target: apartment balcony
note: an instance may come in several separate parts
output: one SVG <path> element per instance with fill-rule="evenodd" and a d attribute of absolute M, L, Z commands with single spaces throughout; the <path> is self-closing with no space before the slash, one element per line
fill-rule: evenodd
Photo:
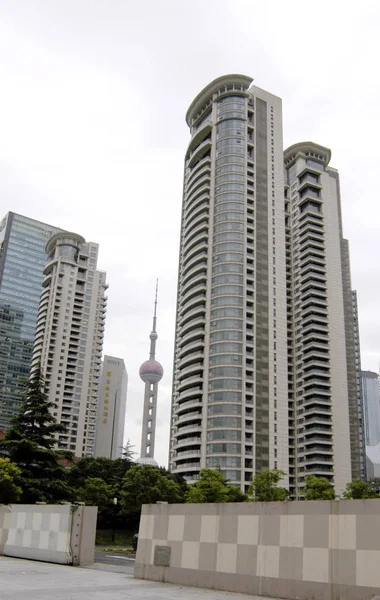
<path fill-rule="evenodd" d="M 182 280 L 185 280 L 188 274 L 190 274 L 191 269 L 196 267 L 199 266 L 207 266 L 207 256 L 208 256 L 207 252 L 202 252 L 201 254 L 197 256 L 190 260 L 187 260 L 185 265 L 182 270 L 181 273 Z"/>
<path fill-rule="evenodd" d="M 187 336 L 193 332 L 191 331 L 197 331 L 201 329 L 204 331 L 205 321 L 205 315 L 200 315 L 199 317 L 195 317 L 191 320 L 188 320 L 185 325 L 178 328 L 182 340 Z"/>
<path fill-rule="evenodd" d="M 173 447 L 174 450 L 177 450 L 178 448 L 185 447 L 193 445 L 201 445 L 201 437 L 189 436 L 191 437 L 182 438 L 174 442 Z"/>
<path fill-rule="evenodd" d="M 205 331 L 204 327 L 200 326 L 197 328 L 195 328 L 190 331 L 185 335 L 180 337 L 178 341 L 178 345 L 181 349 L 182 348 L 187 345 L 187 342 L 190 342 L 195 339 L 204 340 L 205 332 Z"/>
<path fill-rule="evenodd" d="M 200 449 L 192 449 L 188 450 L 184 450 L 178 451 L 174 453 L 174 457 L 176 460 L 180 460 L 183 458 L 185 458 L 189 459 L 198 457 L 202 454 L 201 453 Z"/>
<path fill-rule="evenodd" d="M 193 471 L 199 471 L 200 469 L 200 463 L 199 461 L 197 462 L 187 462 L 180 464 L 177 463 L 173 471 L 176 473 L 179 473 Z"/>
<path fill-rule="evenodd" d="M 188 389 L 187 390 L 180 393 L 175 402 L 177 405 L 181 404 L 184 400 L 194 398 L 192 397 L 202 396 L 202 387 L 200 386 L 195 386 L 195 387 Z"/>
<path fill-rule="evenodd" d="M 185 193 L 186 197 L 192 196 L 200 189 L 205 185 L 210 186 L 211 176 L 211 169 L 209 165 L 209 168 L 204 168 L 198 175 L 198 177 L 195 177 L 185 188 Z"/>
<path fill-rule="evenodd" d="M 183 369 L 188 366 L 190 366 L 194 363 L 202 364 L 203 367 L 204 353 L 201 351 L 195 351 L 194 353 L 190 354 L 181 360 L 178 366 L 182 369 Z"/>
<path fill-rule="evenodd" d="M 202 142 L 199 145 L 192 153 L 191 151 L 190 157 L 188 163 L 188 167 L 190 168 L 194 166 L 200 159 L 204 157 L 204 155 L 211 151 L 212 146 L 212 142 L 211 139 L 207 139 Z"/>
<path fill-rule="evenodd" d="M 183 256 L 184 260 L 186 260 L 201 250 L 203 251 L 207 249 L 208 245 L 208 229 L 203 229 L 202 232 L 187 242 L 183 247 Z"/>
<path fill-rule="evenodd" d="M 180 404 L 177 404 L 175 412 L 175 413 L 179 418 L 184 412 L 185 414 L 184 416 L 186 416 L 186 412 L 192 409 L 198 409 L 198 412 L 202 410 L 202 403 L 201 399 L 191 399 L 187 401 Z"/>
<path fill-rule="evenodd" d="M 196 310 L 205 309 L 206 298 L 205 289 L 204 292 L 194 297 L 190 297 L 186 302 L 180 301 L 179 310 L 179 319 L 182 319 L 190 313 L 191 311 Z"/>
<path fill-rule="evenodd" d="M 178 426 L 178 421 L 175 425 L 176 427 L 179 426 L 175 435 L 174 433 L 174 437 L 178 436 L 176 435 L 181 435 L 186 432 L 193 433 L 201 432 L 202 428 L 201 423 L 201 419 L 199 419 L 199 421 L 192 423 L 188 425 L 180 425 Z"/>

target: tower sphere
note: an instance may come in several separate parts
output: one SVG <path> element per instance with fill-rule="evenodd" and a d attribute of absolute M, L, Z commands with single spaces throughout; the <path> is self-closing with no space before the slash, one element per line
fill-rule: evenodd
<path fill-rule="evenodd" d="M 162 379 L 163 375 L 163 368 L 161 364 L 157 361 L 153 360 L 148 360 L 143 363 L 140 368 L 139 373 L 140 377 L 145 383 L 148 382 L 152 384 L 158 383 Z"/>

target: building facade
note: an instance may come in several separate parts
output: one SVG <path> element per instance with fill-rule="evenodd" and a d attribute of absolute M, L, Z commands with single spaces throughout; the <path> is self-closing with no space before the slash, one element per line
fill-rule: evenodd
<path fill-rule="evenodd" d="M 228 75 L 215 80 L 200 92 L 190 106 L 186 118 L 192 136 L 186 153 L 180 250 L 171 428 L 170 469 L 191 481 L 196 479 L 201 468 L 218 466 L 230 482 L 243 489 L 248 487 L 256 471 L 276 467 L 289 473 L 288 437 L 287 341 L 286 308 L 284 193 L 284 184 L 281 99 L 252 85 L 252 78 L 240 75 Z"/>
<path fill-rule="evenodd" d="M 357 385 L 357 365 L 358 343 L 355 339 L 355 319 L 350 277 L 348 242 L 343 237 L 338 172 L 329 165 L 331 151 L 310 141 L 289 147 L 284 154 L 286 179 L 285 204 L 288 313 L 289 425 L 289 444 L 292 493 L 300 495 L 307 474 L 324 476 L 333 483 L 338 494 L 350 480 L 362 477 L 364 457 L 360 439 L 362 424 Z"/>
<path fill-rule="evenodd" d="M 380 405 L 379 382 L 379 378 L 378 374 L 370 371 L 361 371 L 361 379 L 363 403 L 364 414 L 365 434 L 366 446 L 376 446 L 380 441 Z"/>
<path fill-rule="evenodd" d="M 94 456 L 98 398 L 107 299 L 104 292 L 107 288 L 105 273 L 97 270 L 98 245 L 90 242 L 86 243 L 83 237 L 73 233 L 61 232 L 52 236 L 46 246 L 48 261 L 44 269 L 43 289 L 40 300 L 32 361 L 32 368 L 40 364 L 46 383 L 46 391 L 51 401 L 55 403 L 54 416 L 67 427 L 66 433 L 59 435 L 58 444 L 60 448 L 71 450 L 77 456 Z"/>
<path fill-rule="evenodd" d="M 43 272 L 47 258 L 45 248 L 47 240 L 60 229 L 15 213 L 10 211 L 0 223 L 0 429 L 6 429 L 9 425 L 11 418 L 17 413 L 23 398 L 21 394 L 25 387 L 25 381 L 28 377 L 31 363 L 39 303 L 44 276 Z"/>
<path fill-rule="evenodd" d="M 301 497 L 307 474 L 328 476 L 339 494 L 351 477 L 360 477 L 364 468 L 363 446 L 360 442 L 361 416 L 357 359 L 360 355 L 350 278 L 348 244 L 342 234 L 338 171 L 329 167 L 330 151 L 313 143 L 296 144 L 283 152 L 281 99 L 252 85 L 252 79 L 241 75 L 228 75 L 211 82 L 193 101 L 185 117 L 192 137 L 186 152 L 180 248 L 171 424 L 170 469 L 191 481 L 196 480 L 202 467 L 219 468 L 230 482 L 246 490 L 256 472 L 277 467 L 287 474 L 283 484 L 290 489 L 292 497 Z"/>
<path fill-rule="evenodd" d="M 95 446 L 95 456 L 116 459 L 121 457 L 124 443 L 125 416 L 127 396 L 128 376 L 123 359 L 105 355 L 103 359 L 99 393 Z"/>

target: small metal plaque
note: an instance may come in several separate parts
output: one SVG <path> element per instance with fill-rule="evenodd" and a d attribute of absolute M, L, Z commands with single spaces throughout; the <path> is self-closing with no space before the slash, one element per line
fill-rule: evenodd
<path fill-rule="evenodd" d="M 170 566 L 171 548 L 170 546 L 155 546 L 154 555 L 154 565 L 157 566 Z"/>

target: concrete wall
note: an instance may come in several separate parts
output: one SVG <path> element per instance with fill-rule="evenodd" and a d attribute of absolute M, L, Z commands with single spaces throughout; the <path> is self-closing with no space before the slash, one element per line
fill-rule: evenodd
<path fill-rule="evenodd" d="M 87 507 L 67 504 L 69 505 L 20 505 L 0 506 L 0 554 L 10 556 L 64 564 L 83 565 L 92 564 L 94 559 L 97 507 Z"/>
<path fill-rule="evenodd" d="M 142 512 L 134 577 L 259 595 L 302 600 L 368 600 L 380 593 L 380 499 L 371 500 L 265 503 L 168 505 L 145 505 Z"/>

